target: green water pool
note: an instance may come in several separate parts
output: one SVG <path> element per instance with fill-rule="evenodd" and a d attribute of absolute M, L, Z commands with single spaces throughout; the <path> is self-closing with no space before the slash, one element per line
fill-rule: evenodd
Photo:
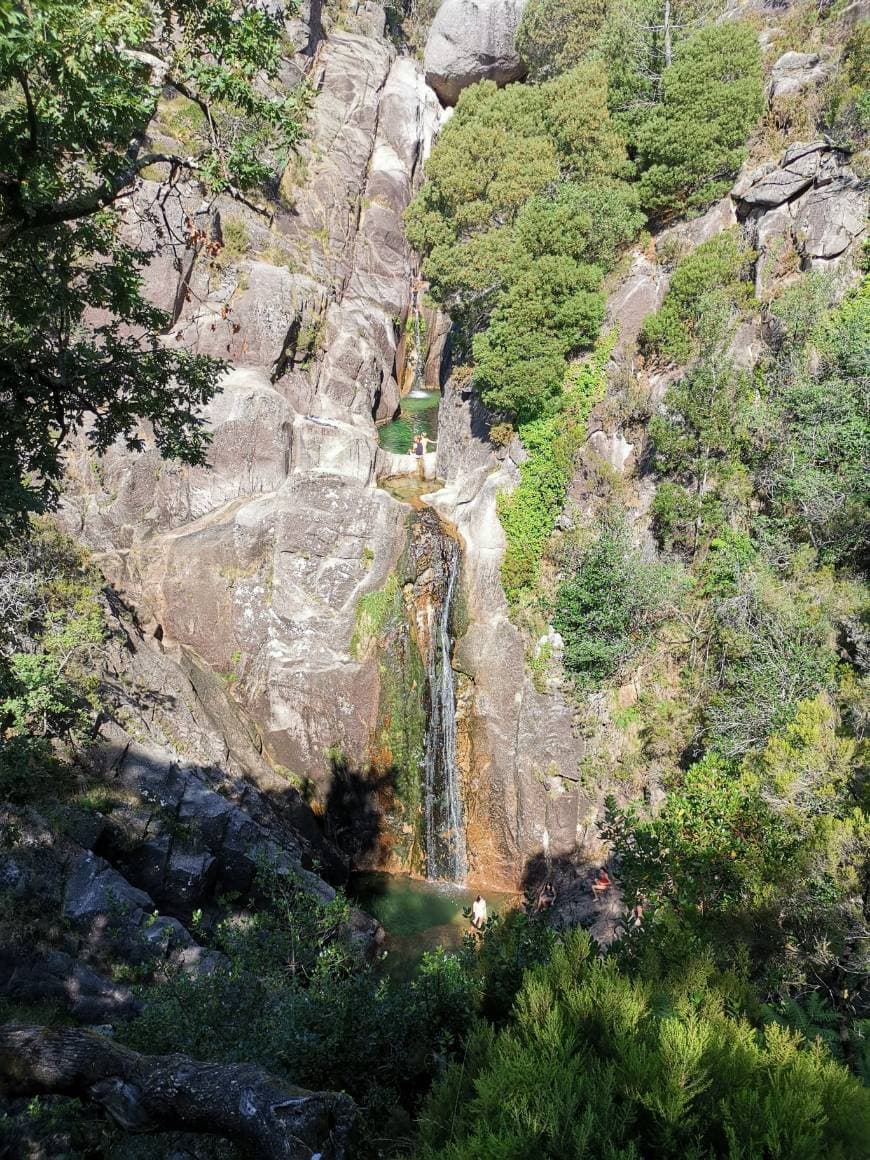
<path fill-rule="evenodd" d="M 405 875 L 380 872 L 367 872 L 353 875 L 348 892 L 358 906 L 376 918 L 383 925 L 387 936 L 382 948 L 381 965 L 391 974 L 406 974 L 411 972 L 425 951 L 441 947 L 447 950 L 456 949 L 461 946 L 464 934 L 472 929 L 462 910 L 469 909 L 478 891 L 448 884 L 430 882 Z M 487 901 L 489 915 L 501 913 L 518 904 L 517 896 L 485 890 L 480 890 Z"/>
<path fill-rule="evenodd" d="M 441 396 L 439 391 L 431 391 L 419 396 L 405 396 L 401 401 L 400 412 L 397 418 L 387 423 L 381 424 L 378 429 L 379 443 L 385 450 L 399 454 L 406 454 L 411 450 L 414 434 L 424 430 L 432 440 L 437 440 L 438 412 Z"/>

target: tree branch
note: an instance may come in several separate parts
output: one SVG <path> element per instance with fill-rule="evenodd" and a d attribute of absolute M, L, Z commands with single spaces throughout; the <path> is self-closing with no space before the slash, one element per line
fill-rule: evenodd
<path fill-rule="evenodd" d="M 121 1046 L 94 1032 L 73 1028 L 7 1025 L 0 1027 L 0 1094 L 8 1097 L 41 1094 L 65 1095 L 98 1104 L 127 1132 L 180 1131 L 216 1135 L 247 1145 L 260 1160 L 309 1160 L 317 1152 L 326 1160 L 342 1160 L 356 1110 L 351 1098 L 339 1093 L 306 1091 L 272 1076 L 255 1065 L 203 1063 L 183 1055 L 147 1056 Z"/>

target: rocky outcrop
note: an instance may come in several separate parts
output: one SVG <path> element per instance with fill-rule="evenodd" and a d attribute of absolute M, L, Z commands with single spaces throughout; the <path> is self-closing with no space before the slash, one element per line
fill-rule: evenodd
<path fill-rule="evenodd" d="M 768 97 L 772 106 L 779 104 L 786 98 L 792 98 L 809 88 L 817 87 L 829 77 L 832 69 L 815 53 L 787 52 L 778 58 L 773 66 L 768 87 Z"/>
<path fill-rule="evenodd" d="M 96 468 L 83 448 L 73 461 L 63 520 L 95 551 L 103 572 L 182 668 L 194 656 L 222 680 L 257 723 L 272 760 L 328 797 L 336 756 L 363 767 L 379 701 L 375 659 L 357 661 L 349 653 L 360 596 L 382 588 L 405 548 L 407 508 L 376 487 L 378 475 L 398 468 L 378 454 L 376 421 L 394 414 L 399 400 L 399 348 L 416 268 L 400 223 L 439 119 L 439 105 L 416 62 L 396 55 L 383 33 L 383 9 L 361 3 L 348 20 L 349 30 L 331 33 L 311 59 L 309 79 L 316 93 L 304 158 L 284 175 L 283 200 L 264 216 L 223 198 L 209 219 L 192 188 L 165 206 L 176 253 L 163 244 L 147 275 L 151 292 L 176 318 L 168 340 L 226 358 L 233 368 L 207 414 L 213 435 L 210 470 L 181 468 L 161 462 L 153 449 L 137 455 L 114 449 Z M 196 237 L 222 230 L 225 250 L 211 260 L 184 222 L 202 223 Z M 143 183 L 138 204 L 154 198 L 155 186 Z M 148 226 L 139 224 L 137 240 L 148 246 Z M 414 470 L 410 459 L 397 470 Z"/>
<path fill-rule="evenodd" d="M 424 59 L 426 79 L 445 106 L 455 105 L 462 90 L 482 80 L 493 80 L 500 86 L 522 78 L 527 69 L 515 48 L 515 39 L 526 0 L 444 0 L 433 21 L 426 44 Z"/>
<path fill-rule="evenodd" d="M 583 839 L 591 802 L 579 785 L 578 765 L 583 743 L 573 730 L 573 708 L 559 695 L 539 692 L 526 668 L 524 639 L 509 618 L 500 572 L 505 543 L 496 508 L 498 491 L 514 486 L 518 468 L 509 455 L 497 457 L 487 439 L 486 419 L 478 403 L 451 383 L 446 388 L 440 428 L 439 467 L 447 486 L 426 498 L 456 526 L 464 545 L 463 591 L 467 629 L 457 642 L 453 667 L 468 680 L 466 718 L 468 772 L 464 777 L 470 876 L 513 884 L 522 876 L 528 859 L 543 848 L 557 855 L 574 850 Z"/>
<path fill-rule="evenodd" d="M 84 963 L 61 951 L 32 954 L 2 950 L 0 954 L 0 995 L 14 1003 L 31 1004 L 45 1002 L 58 1005 L 80 1023 L 103 1024 L 132 1017 L 139 1013 L 142 1006 L 127 986 L 111 982 Z"/>
<path fill-rule="evenodd" d="M 866 231 L 868 206 L 868 185 L 858 177 L 848 164 L 848 154 L 823 140 L 810 143 L 791 145 L 779 164 L 772 162 L 741 177 L 732 191 L 732 196 L 744 221 L 749 240 L 759 254 L 756 269 L 756 294 L 762 299 L 768 296 L 773 286 L 796 269 L 829 270 L 848 265 L 857 244 Z"/>

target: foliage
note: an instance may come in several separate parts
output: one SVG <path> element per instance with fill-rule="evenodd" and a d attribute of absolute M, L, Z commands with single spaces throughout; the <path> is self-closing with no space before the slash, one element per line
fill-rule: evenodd
<path fill-rule="evenodd" d="M 552 411 L 559 401 L 569 353 L 580 347 L 590 347 L 594 342 L 604 314 L 604 296 L 596 288 L 601 279 L 598 268 L 581 265 L 569 257 L 542 256 L 503 293 L 486 330 L 474 339 L 475 383 L 487 405 L 516 419 L 521 424 Z"/>
<path fill-rule="evenodd" d="M 864 563 L 870 523 L 870 501 L 865 481 L 870 441 L 867 406 L 870 353 L 870 280 L 827 317 L 822 309 L 831 290 L 828 281 L 811 275 L 785 292 L 770 310 L 783 329 L 779 346 L 767 369 L 766 382 L 772 421 L 758 474 L 761 492 L 769 502 L 772 515 L 795 541 L 810 543 L 825 561 Z"/>
<path fill-rule="evenodd" d="M 747 307 L 752 299 L 751 285 L 744 279 L 755 256 L 742 241 L 737 230 L 733 229 L 719 234 L 700 245 L 679 262 L 672 276 L 665 299 L 660 309 L 646 319 L 639 335 L 639 347 L 649 356 L 683 365 L 701 351 L 711 351 L 724 343 L 736 315 Z"/>
<path fill-rule="evenodd" d="M 529 78 L 535 82 L 569 70 L 582 58 L 594 41 L 607 13 L 607 0 L 530 0 L 524 10 L 516 36 L 516 50 L 529 67 Z"/>
<path fill-rule="evenodd" d="M 230 0 L 178 0 L 153 10 L 135 0 L 112 3 L 35 0 L 0 10 L 0 171 L 0 313 L 4 339 L 0 356 L 0 522 L 23 524 L 26 513 L 56 502 L 65 440 L 85 426 L 92 449 L 101 454 L 119 437 L 132 449 L 142 447 L 141 419 L 149 420 L 160 451 L 192 463 L 204 463 L 207 440 L 197 415 L 213 394 L 222 368 L 217 362 L 164 344 L 160 338 L 171 320 L 144 299 L 141 270 L 153 254 L 121 239 L 119 203 L 130 194 L 138 174 L 158 162 L 168 167 L 170 184 L 182 173 L 191 174 L 210 192 L 250 188 L 265 181 L 300 136 L 300 95 L 264 97 L 259 80 L 276 74 L 282 47 L 281 26 L 257 6 L 239 8 Z M 202 140 L 193 152 L 153 153 L 143 147 L 164 87 L 172 87 L 202 111 Z"/>
<path fill-rule="evenodd" d="M 574 455 L 585 439 L 589 412 L 604 392 L 606 364 L 616 336 L 611 335 L 600 341 L 593 355 L 570 369 L 562 400 L 563 409 L 550 417 L 526 423 L 518 431 L 528 458 L 519 466 L 520 482 L 514 492 L 498 495 L 498 513 L 506 536 L 506 548 L 502 568 L 502 581 L 509 604 L 515 605 L 534 588 L 542 558 L 565 498 L 572 471 Z"/>
<path fill-rule="evenodd" d="M 592 687 L 617 675 L 621 667 L 646 644 L 654 627 L 666 617 L 669 606 L 679 599 L 684 580 L 675 568 L 644 559 L 639 551 L 632 546 L 629 529 L 623 515 L 611 508 L 600 517 L 594 542 L 580 551 L 571 574 L 559 587 L 553 624 L 565 641 L 564 665 L 581 687 Z"/>
<path fill-rule="evenodd" d="M 798 702 L 834 685 L 838 664 L 834 649 L 831 598 L 823 584 L 813 585 L 798 569 L 792 581 L 782 581 L 762 565 L 742 572 L 732 592 L 713 599 L 713 638 L 711 644 L 716 663 L 707 711 L 707 734 L 710 745 L 729 758 L 763 747 L 771 733 L 787 724 Z"/>
<path fill-rule="evenodd" d="M 44 780 L 63 777 L 53 742 L 80 744 L 89 732 L 97 705 L 98 679 L 95 672 L 98 652 L 104 640 L 104 627 L 99 595 L 99 579 L 90 569 L 80 548 L 49 526 L 36 526 L 30 536 L 11 540 L 0 555 L 0 790 L 5 796 L 22 797 L 44 789 Z"/>
<path fill-rule="evenodd" d="M 645 817 L 608 803 L 606 832 L 620 865 L 620 877 L 626 892 L 646 898 L 653 912 L 653 923 L 639 943 L 678 956 L 680 944 L 710 947 L 722 965 L 747 970 L 763 993 L 801 1002 L 817 988 L 845 1015 L 867 1017 L 866 996 L 861 989 L 868 967 L 861 867 L 870 842 L 870 818 L 859 778 L 863 747 L 843 734 L 841 716 L 828 696 L 799 702 L 790 723 L 770 738 L 765 748 L 737 765 L 711 753 L 679 777 L 658 814 Z M 855 983 L 839 989 L 835 982 L 846 972 Z"/>
<path fill-rule="evenodd" d="M 622 178 L 628 166 L 624 146 L 608 114 L 606 74 L 599 63 L 588 62 L 541 86 L 511 86 L 501 90 L 487 82 L 464 91 L 426 166 L 426 181 L 405 216 L 409 241 L 424 253 L 423 271 L 435 300 L 449 310 L 458 327 L 457 344 L 466 353 L 472 346 L 476 363 L 475 384 L 488 404 L 509 419 L 527 423 L 554 410 L 570 353 L 593 346 L 603 314 L 602 276 L 643 221 L 634 194 Z"/>
<path fill-rule="evenodd" d="M 634 138 L 641 175 L 639 184 L 642 206 L 657 218 L 688 208 L 702 209 L 726 193 L 746 154 L 745 140 L 762 113 L 763 99 L 761 55 L 755 30 L 748 24 L 731 21 L 703 27 L 674 48 L 673 62 L 662 74 L 661 100 L 643 120 Z"/>
<path fill-rule="evenodd" d="M 775 1025 L 757 1032 L 745 1018 L 727 1013 L 733 994 L 704 961 L 684 961 L 673 975 L 627 978 L 612 960 L 596 958 L 587 933 L 571 931 L 546 964 L 530 971 L 516 1002 L 511 1024 L 496 1035 L 484 1027 L 471 1039 L 463 1063 L 453 1065 L 424 1110 L 422 1157 L 461 1158 L 595 1155 L 600 1157 L 770 1155 L 862 1157 L 870 1125 L 870 1097 L 865 1089 L 819 1047 Z"/>
<path fill-rule="evenodd" d="M 205 1060 L 256 1062 L 304 1087 L 346 1090 L 361 1106 L 363 1115 L 354 1155 L 375 1155 L 390 1138 L 390 1118 L 397 1119 L 401 1131 L 409 1131 L 409 1114 L 448 1054 L 454 1053 L 473 1015 L 475 986 L 457 959 L 441 954 L 427 955 L 410 984 L 383 981 L 362 961 L 349 936 L 347 902 L 340 896 L 328 903 L 312 895 L 304 882 L 260 868 L 259 880 L 264 883 L 264 895 L 252 913 L 223 921 L 214 932 L 213 944 L 229 956 L 229 965 L 195 978 L 178 972 L 149 990 L 146 1012 L 121 1032 L 126 1043 L 149 1052 L 183 1051 Z"/>

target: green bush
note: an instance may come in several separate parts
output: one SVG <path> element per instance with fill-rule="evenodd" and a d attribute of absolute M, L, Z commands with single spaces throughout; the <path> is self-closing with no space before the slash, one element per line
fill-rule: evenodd
<path fill-rule="evenodd" d="M 689 209 L 702 209 L 726 193 L 746 154 L 746 139 L 764 109 L 761 55 L 754 27 L 734 21 L 703 27 L 675 48 L 673 63 L 663 72 L 661 101 L 642 122 L 635 139 L 640 177 L 641 204 L 658 218 Z"/>
<path fill-rule="evenodd" d="M 531 0 L 526 6 L 516 36 L 516 49 L 529 68 L 529 79 L 538 81 L 569 70 L 589 51 L 605 19 L 608 6 L 606 0 Z"/>
<path fill-rule="evenodd" d="M 498 498 L 498 513 L 506 536 L 506 546 L 502 569 L 502 581 L 509 604 L 515 606 L 534 589 L 543 555 L 564 502 L 573 469 L 574 456 L 586 437 L 588 416 L 593 406 L 602 396 L 606 386 L 606 364 L 616 336 L 612 335 L 601 341 L 593 355 L 569 370 L 563 400 L 564 410 L 549 417 L 524 424 L 518 431 L 528 458 L 519 467 L 520 483 L 512 493 L 501 493 Z"/>
<path fill-rule="evenodd" d="M 866 485 L 867 462 L 870 457 L 870 425 L 867 418 L 867 368 L 870 363 L 870 280 L 825 319 L 823 308 L 829 285 L 809 277 L 785 293 L 771 308 L 783 331 L 781 345 L 767 370 L 766 380 L 770 421 L 757 479 L 772 516 L 794 541 L 811 544 L 824 561 L 867 564 L 866 548 L 870 526 L 870 499 Z"/>
<path fill-rule="evenodd" d="M 14 538 L 0 554 L 0 587 L 3 593 L 4 618 L 0 628 L 0 794 L 21 798 L 45 793 L 65 775 L 55 744 L 79 746 L 89 735 L 98 703 L 97 655 L 105 637 L 98 576 L 92 572 L 81 549 L 49 524 L 33 523 L 28 534 Z"/>
<path fill-rule="evenodd" d="M 593 346 L 604 312 L 602 272 L 614 264 L 622 247 L 635 235 L 643 219 L 633 192 L 623 179 L 628 169 L 625 147 L 607 112 L 607 77 L 601 63 L 589 61 L 540 86 L 511 86 L 501 90 L 486 82 L 465 91 L 426 164 L 426 182 L 405 215 L 409 241 L 424 254 L 423 270 L 435 301 L 449 309 L 456 325 L 456 345 L 463 357 L 473 351 L 476 362 L 475 384 L 489 407 L 524 424 L 556 410 L 569 354 Z"/>
<path fill-rule="evenodd" d="M 771 734 L 788 724 L 799 701 L 834 687 L 838 673 L 831 608 L 826 607 L 825 595 L 815 590 L 801 575 L 786 583 L 762 566 L 743 571 L 732 593 L 717 598 L 713 605 L 712 671 L 715 675 L 707 707 L 707 739 L 710 746 L 729 759 L 763 748 Z"/>
<path fill-rule="evenodd" d="M 559 586 L 553 624 L 564 640 L 564 664 L 580 687 L 591 688 L 617 675 L 621 667 L 646 644 L 654 627 L 665 617 L 668 606 L 679 598 L 683 583 L 680 572 L 675 568 L 644 560 L 639 551 L 632 546 L 628 526 L 622 513 L 612 509 L 602 515 L 593 544 L 581 551 L 572 575 Z"/>
<path fill-rule="evenodd" d="M 738 229 L 724 232 L 703 243 L 679 262 L 672 276 L 665 299 L 660 309 L 646 319 L 639 335 L 639 348 L 649 357 L 683 365 L 699 352 L 723 345 L 735 316 L 752 302 L 752 288 L 747 278 L 754 255 L 742 241 Z"/>
<path fill-rule="evenodd" d="M 542 1157 L 668 1157 L 801 1156 L 811 1160 L 836 1155 L 848 1160 L 863 1158 L 870 1125 L 870 1094 L 821 1048 L 774 1024 L 757 1033 L 744 1017 L 730 1015 L 735 987 L 716 977 L 709 964 L 686 956 L 674 974 L 629 979 L 612 960 L 599 958 L 587 932 L 572 930 L 547 963 L 531 970 L 516 1001 L 511 1024 L 496 1034 L 484 1027 L 471 1038 L 462 1064 L 453 1064 L 424 1110 L 421 1158 L 448 1160 Z"/>
<path fill-rule="evenodd" d="M 522 423 L 553 410 L 559 403 L 569 355 L 575 349 L 592 347 L 604 315 L 604 295 L 596 289 L 601 277 L 597 267 L 581 265 L 569 257 L 544 256 L 516 277 L 511 287 L 503 294 L 486 331 L 476 336 L 473 345 L 475 362 L 474 383 L 489 407 Z"/>

